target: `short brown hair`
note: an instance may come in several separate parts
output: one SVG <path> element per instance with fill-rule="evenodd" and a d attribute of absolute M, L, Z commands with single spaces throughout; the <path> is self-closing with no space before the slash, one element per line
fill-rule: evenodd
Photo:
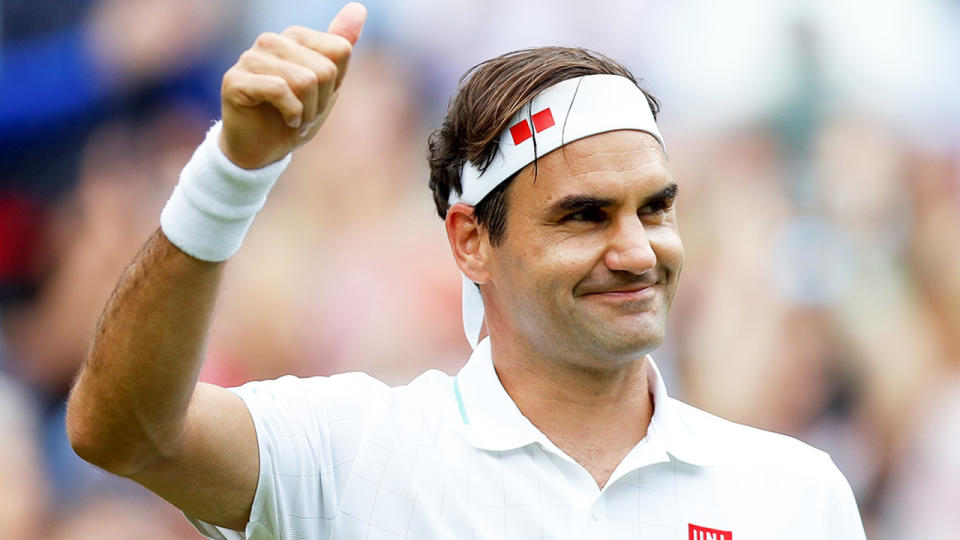
<path fill-rule="evenodd" d="M 564 80 L 593 74 L 611 74 L 627 77 L 639 86 L 638 82 L 631 72 L 618 62 L 599 53 L 582 48 L 544 47 L 514 51 L 483 62 L 469 69 L 461 79 L 457 94 L 450 102 L 444 122 L 428 139 L 429 183 L 440 218 L 446 218 L 451 190 L 461 193 L 460 170 L 468 159 L 482 171 L 491 163 L 498 148 L 499 138 L 514 115 L 539 92 Z M 493 245 L 499 245 L 505 233 L 507 192 L 515 174 L 482 199 L 474 208 L 478 222 L 487 232 Z M 641 87 L 655 118 L 660 111 L 659 101 Z"/>

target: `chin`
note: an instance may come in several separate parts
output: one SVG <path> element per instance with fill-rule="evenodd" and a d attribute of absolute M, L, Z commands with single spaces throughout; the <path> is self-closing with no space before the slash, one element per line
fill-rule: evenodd
<path fill-rule="evenodd" d="M 593 335 L 592 342 L 595 355 L 607 357 L 632 360 L 642 357 L 658 348 L 663 343 L 664 333 L 659 329 L 654 330 L 648 328 L 638 331 L 611 332 L 609 327 L 602 332 Z"/>
<path fill-rule="evenodd" d="M 660 304 L 647 307 L 643 311 L 621 312 L 614 310 L 586 310 L 576 312 L 579 320 L 571 319 L 570 327 L 579 327 L 579 334 L 588 338 L 586 345 L 594 349 L 595 354 L 621 357 L 628 356 L 642 356 L 658 348 L 664 342 L 667 309 Z"/>

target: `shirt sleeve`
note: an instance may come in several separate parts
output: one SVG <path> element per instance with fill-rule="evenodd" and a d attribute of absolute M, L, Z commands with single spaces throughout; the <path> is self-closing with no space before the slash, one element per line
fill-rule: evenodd
<path fill-rule="evenodd" d="M 259 451 L 259 477 L 249 520 L 244 531 L 233 531 L 186 516 L 202 535 L 215 540 L 251 540 L 320 539 L 328 536 L 345 484 L 371 420 L 388 400 L 389 387 L 364 373 L 348 373 L 334 376 L 302 379 L 290 376 L 268 381 L 251 382 L 231 390 L 243 399 L 254 421 Z"/>
<path fill-rule="evenodd" d="M 865 532 L 853 491 L 845 477 L 828 455 L 824 454 L 826 462 L 826 487 L 828 491 L 824 500 L 825 531 L 821 538 L 832 540 L 866 540 Z"/>

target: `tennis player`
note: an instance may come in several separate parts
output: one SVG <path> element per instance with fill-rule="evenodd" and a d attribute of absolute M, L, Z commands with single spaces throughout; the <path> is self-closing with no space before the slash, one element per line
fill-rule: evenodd
<path fill-rule="evenodd" d="M 864 533 L 851 489 L 828 455 L 791 438 L 732 423 L 670 398 L 651 353 L 661 342 L 684 259 L 674 206 L 680 189 L 671 173 L 655 118 L 659 106 L 626 69 L 609 58 L 582 49 L 544 48 L 513 52 L 480 64 L 462 83 L 443 124 L 430 138 L 431 189 L 464 283 L 464 326 L 474 352 L 456 377 L 429 370 L 408 385 L 392 389 L 362 372 L 302 379 L 288 376 L 231 389 L 196 383 L 225 261 L 234 253 L 295 148 L 315 135 L 333 106 L 367 13 L 360 4 L 347 4 L 324 32 L 297 27 L 259 37 L 222 79 L 222 117 L 190 160 L 161 216 L 161 225 L 121 278 L 106 307 L 68 407 L 68 433 L 76 452 L 88 461 L 144 485 L 180 508 L 206 537 L 218 539 L 594 539 L 707 540 L 864 539 Z"/>

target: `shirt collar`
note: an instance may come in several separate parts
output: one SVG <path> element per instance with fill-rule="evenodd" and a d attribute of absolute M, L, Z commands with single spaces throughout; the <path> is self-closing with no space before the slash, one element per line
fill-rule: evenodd
<path fill-rule="evenodd" d="M 648 388 L 652 389 L 653 399 L 655 410 L 645 439 L 653 437 L 662 439 L 666 451 L 681 461 L 696 465 L 707 466 L 715 463 L 715 455 L 706 449 L 710 446 L 705 441 L 699 440 L 697 435 L 679 412 L 674 399 L 669 396 L 661 372 L 651 356 L 647 354 L 646 361 Z"/>
<path fill-rule="evenodd" d="M 489 336 L 478 344 L 467 363 L 454 379 L 454 391 L 461 417 L 472 445 L 478 448 L 491 451 L 503 451 L 519 448 L 532 443 L 538 443 L 565 456 L 550 440 L 522 414 L 499 380 L 493 365 Z M 652 457 L 666 452 L 680 460 L 695 465 L 711 465 L 714 460 L 697 441 L 697 436 L 683 419 L 669 395 L 659 370 L 649 354 L 646 358 L 648 386 L 651 390 L 655 409 L 646 437 L 628 455 L 622 464 L 635 468 L 663 459 Z"/>

